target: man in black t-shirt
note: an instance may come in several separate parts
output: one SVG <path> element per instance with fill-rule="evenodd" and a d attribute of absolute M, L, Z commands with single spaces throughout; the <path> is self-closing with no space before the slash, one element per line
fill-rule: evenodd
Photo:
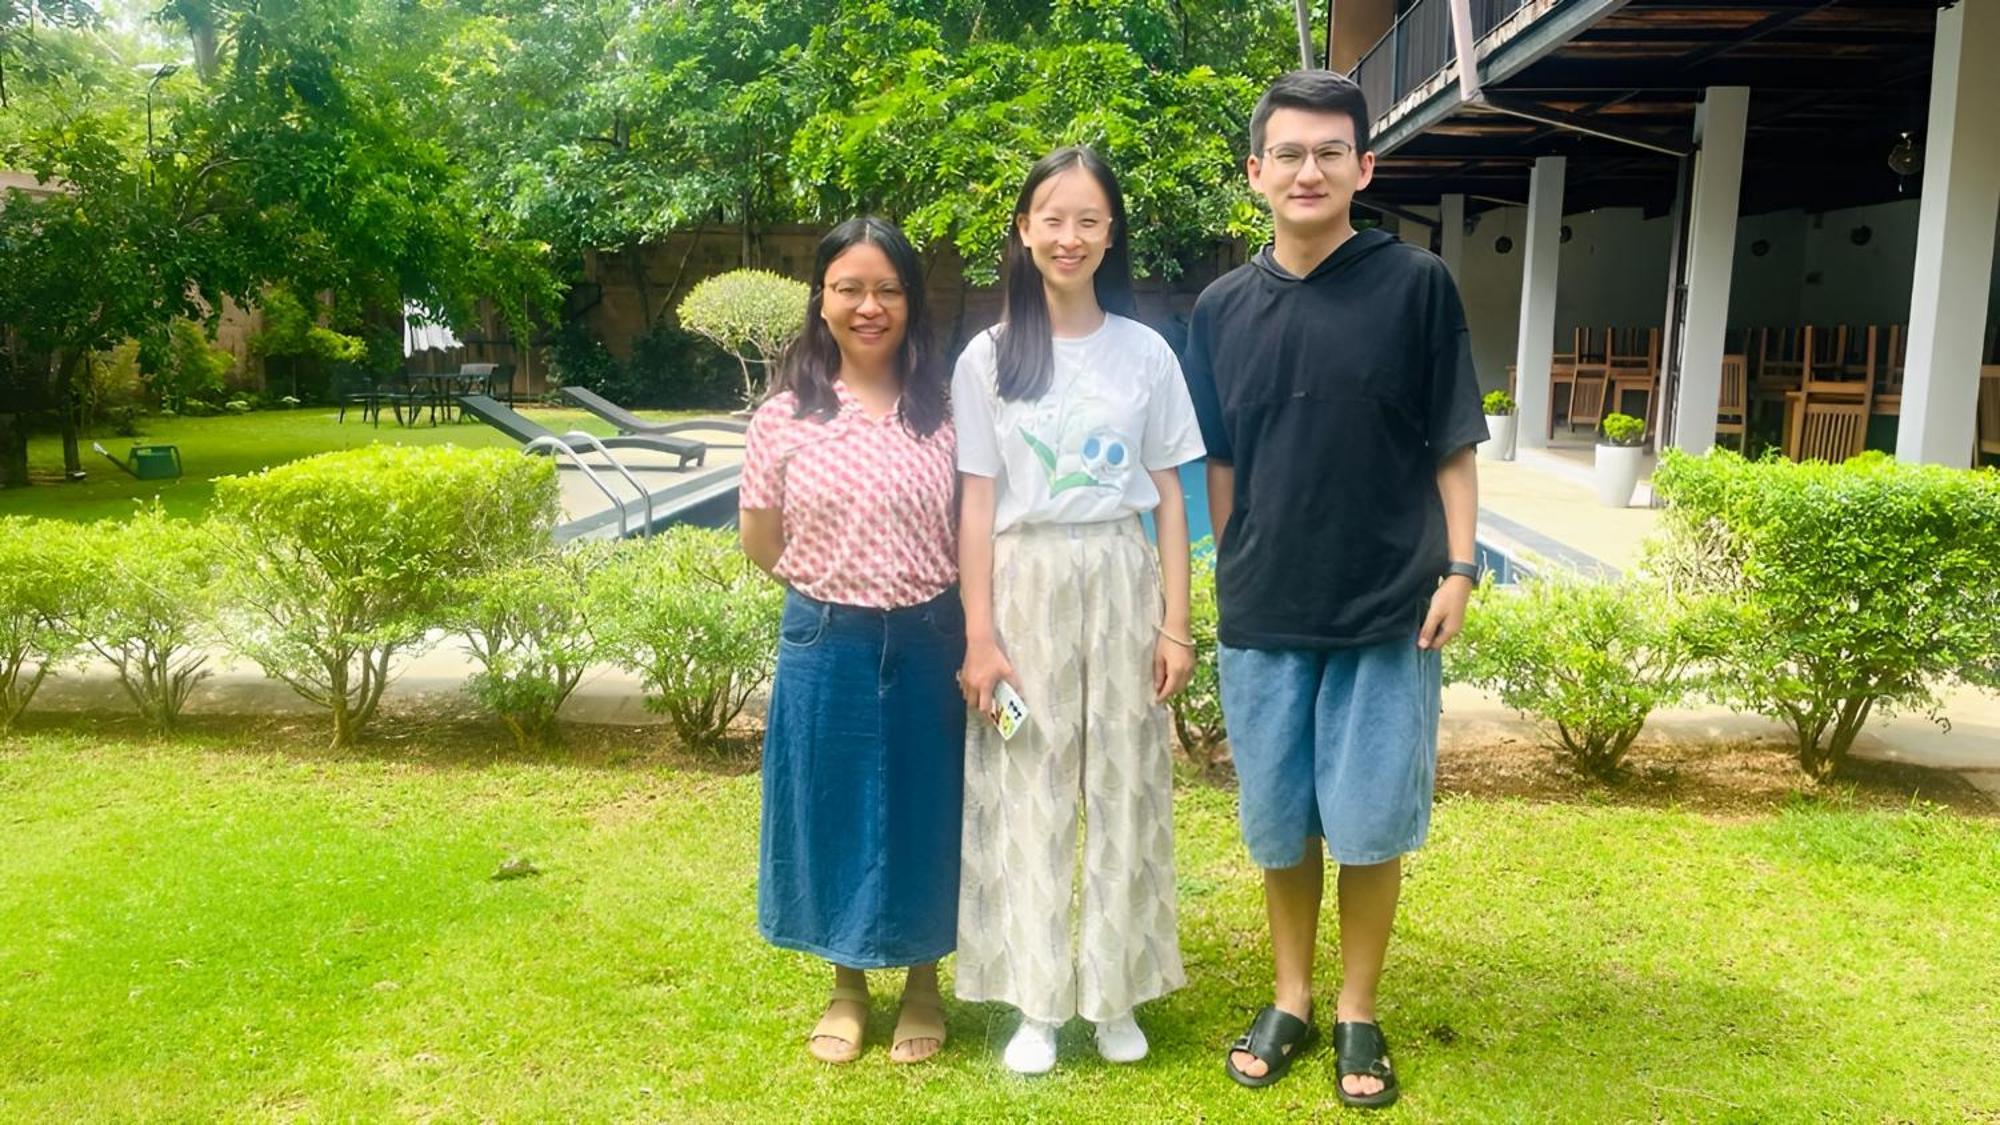
<path fill-rule="evenodd" d="M 1473 445 L 1487 437 L 1459 294 L 1443 264 L 1427 251 L 1351 225 L 1351 200 L 1373 175 L 1365 101 L 1353 82 L 1330 71 L 1301 71 L 1283 76 L 1265 93 L 1253 116 L 1247 175 L 1274 212 L 1274 243 L 1203 291 L 1191 316 L 1185 369 L 1207 448 L 1210 513 L 1216 529 L 1222 700 L 1239 780 L 1242 829 L 1253 860 L 1263 868 L 1275 966 L 1275 996 L 1225 1060 L 1230 1077 L 1249 1087 L 1277 1082 L 1314 1037 L 1311 971 L 1323 885 L 1323 850 L 1337 861 L 1343 980 L 1334 1029 L 1340 1099 L 1351 1106 L 1387 1105 L 1399 1092 L 1376 1016 L 1376 994 L 1400 889 L 1400 857 L 1426 838 L 1435 769 L 1440 650 L 1459 630 L 1475 578 L 1474 533 L 1477 508 Z"/>

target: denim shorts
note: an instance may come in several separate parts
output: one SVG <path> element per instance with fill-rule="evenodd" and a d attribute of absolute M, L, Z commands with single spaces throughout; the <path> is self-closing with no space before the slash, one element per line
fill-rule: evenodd
<path fill-rule="evenodd" d="M 1434 785 L 1441 663 L 1438 651 L 1417 649 L 1414 626 L 1410 637 L 1363 647 L 1319 650 L 1219 649 L 1219 669 L 1226 724 L 1239 783 L 1241 828 L 1253 862 L 1266 869 L 1289 868 L 1303 861 L 1307 837 L 1323 836 L 1329 854 L 1340 864 L 1367 865 L 1391 860 L 1420 846 L 1427 836 Z"/>

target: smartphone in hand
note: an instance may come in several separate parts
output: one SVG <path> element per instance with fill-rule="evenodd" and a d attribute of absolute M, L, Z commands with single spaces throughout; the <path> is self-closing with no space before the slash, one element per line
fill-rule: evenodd
<path fill-rule="evenodd" d="M 995 708 L 992 718 L 1003 740 L 1010 740 L 1027 722 L 1029 714 L 1025 704 L 1016 690 L 1003 679 L 995 687 L 993 696 Z"/>

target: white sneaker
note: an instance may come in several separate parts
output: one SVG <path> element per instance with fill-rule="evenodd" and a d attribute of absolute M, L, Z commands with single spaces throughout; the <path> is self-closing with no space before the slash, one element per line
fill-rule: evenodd
<path fill-rule="evenodd" d="M 1105 1061 L 1115 1063 L 1132 1063 L 1142 1059 L 1148 1054 L 1148 1041 L 1129 1011 L 1121 1017 L 1095 1024 L 1098 1051 Z"/>
<path fill-rule="evenodd" d="M 1056 1061 L 1056 1037 L 1058 1025 L 1038 1021 L 1025 1017 L 1003 1053 L 1003 1064 L 1013 1072 L 1025 1075 L 1041 1075 L 1053 1069 Z"/>

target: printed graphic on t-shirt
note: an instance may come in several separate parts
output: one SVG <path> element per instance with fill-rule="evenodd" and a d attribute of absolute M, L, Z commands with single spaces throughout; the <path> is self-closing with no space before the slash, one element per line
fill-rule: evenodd
<path fill-rule="evenodd" d="M 1109 421 L 1109 404 L 1099 403 L 1093 395 L 1072 403 L 1057 403 L 1051 395 L 1018 432 L 1044 470 L 1047 495 L 1051 498 L 1076 488 L 1124 489 L 1134 461 L 1134 442 Z"/>

